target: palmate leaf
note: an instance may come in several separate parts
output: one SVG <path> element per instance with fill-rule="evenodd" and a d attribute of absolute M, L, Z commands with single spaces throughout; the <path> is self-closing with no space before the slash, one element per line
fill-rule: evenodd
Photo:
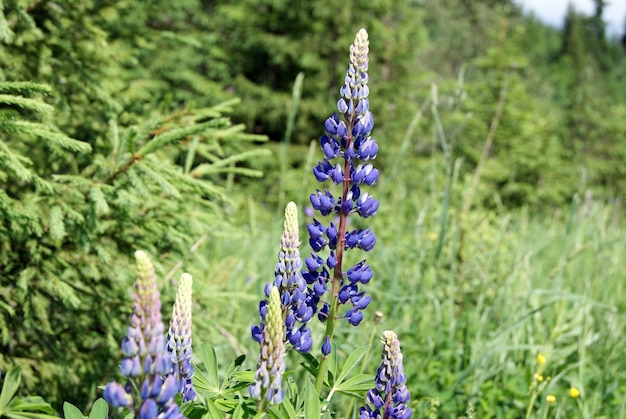
<path fill-rule="evenodd" d="M 220 388 L 219 384 L 217 359 L 214 348 L 208 343 L 201 344 L 199 355 L 206 370 L 206 374 L 201 369 L 197 369 L 197 374 L 194 375 L 194 385 L 216 394 L 218 393 Z"/>

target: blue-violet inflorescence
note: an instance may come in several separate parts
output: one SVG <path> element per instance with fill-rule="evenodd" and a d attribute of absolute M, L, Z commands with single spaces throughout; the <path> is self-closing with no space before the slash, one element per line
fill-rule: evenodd
<path fill-rule="evenodd" d="M 172 372 L 172 362 L 167 351 L 161 312 L 160 294 L 158 290 L 153 266 L 145 252 L 138 250 L 135 254 L 137 271 L 133 298 L 134 302 L 131 323 L 121 344 L 121 349 L 124 356 L 120 365 L 120 374 L 128 379 L 125 385 L 113 381 L 106 386 L 103 393 L 103 398 L 114 407 L 126 407 L 133 413 L 135 418 L 146 419 L 179 419 L 184 417 L 174 399 L 179 386 Z"/>
<path fill-rule="evenodd" d="M 184 402 L 194 400 L 196 396 L 192 383 L 192 379 L 194 372 L 194 368 L 191 363 L 192 357 L 192 313 L 191 309 L 192 297 L 192 276 L 186 273 L 183 273 L 179 282 L 176 299 L 173 308 L 172 316 L 170 320 L 167 343 L 173 366 L 174 375 L 178 382 L 178 392 L 182 394 Z"/>
<path fill-rule="evenodd" d="M 368 306 L 370 299 L 359 287 L 369 282 L 374 273 L 364 259 L 345 271 L 342 265 L 344 250 L 358 248 L 368 252 L 374 247 L 376 240 L 374 233 L 368 228 L 347 231 L 348 216 L 355 213 L 366 219 L 377 212 L 379 203 L 366 192 L 361 191 L 362 185 L 373 186 L 378 181 L 379 171 L 370 163 L 377 155 L 378 147 L 371 134 L 374 123 L 369 107 L 368 68 L 368 56 L 369 48 L 367 32 L 361 28 L 350 48 L 350 61 L 344 84 L 340 90 L 341 97 L 337 105 L 338 110 L 324 122 L 325 134 L 321 136 L 320 145 L 325 158 L 313 168 L 314 177 L 321 183 L 329 181 L 338 186 L 339 192 L 337 196 L 327 188 L 322 191 L 318 190 L 309 197 L 313 208 L 323 216 L 332 215 L 339 219 L 326 224 L 314 218 L 312 223 L 308 223 L 309 242 L 314 252 L 305 259 L 306 268 L 303 272 L 303 276 L 309 286 L 309 304 L 315 311 L 322 322 L 330 318 L 345 317 L 352 326 L 358 325 L 363 317 L 362 310 Z M 337 315 L 338 304 L 346 304 L 350 306 L 342 316 Z M 330 286 L 332 301 L 324 301 L 323 297 Z M 324 351 L 330 350 L 329 342 L 325 342 Z"/>
<path fill-rule="evenodd" d="M 307 325 L 313 316 L 314 311 L 311 305 L 306 283 L 302 276 L 302 262 L 299 251 L 300 243 L 298 229 L 298 210 L 295 203 L 289 202 L 286 207 L 285 212 L 284 228 L 281 240 L 280 250 L 275 268 L 274 282 L 266 284 L 265 291 L 266 299 L 261 301 L 259 307 L 261 320 L 259 325 L 252 325 L 252 336 L 255 341 L 262 343 L 263 333 L 265 326 L 268 300 L 272 287 L 277 287 L 280 296 L 282 317 L 284 328 L 284 340 L 288 347 L 303 353 L 308 353 L 312 347 L 311 332 Z"/>
<path fill-rule="evenodd" d="M 375 378 L 375 387 L 368 392 L 367 397 L 367 405 L 360 408 L 360 419 L 409 419 L 412 415 L 412 410 L 406 406 L 410 399 L 410 394 L 406 386 L 406 377 L 403 366 L 403 359 L 400 347 L 400 343 L 396 334 L 392 331 L 384 331 L 381 340 L 383 344 L 382 359 Z"/>

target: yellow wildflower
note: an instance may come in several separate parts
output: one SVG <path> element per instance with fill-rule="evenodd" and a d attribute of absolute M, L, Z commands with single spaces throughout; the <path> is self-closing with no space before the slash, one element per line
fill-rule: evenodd
<path fill-rule="evenodd" d="M 572 387 L 571 389 L 570 387 L 569 393 L 570 397 L 575 398 L 579 397 L 580 395 L 580 391 L 576 387 Z"/>
<path fill-rule="evenodd" d="M 541 354 L 540 353 L 537 357 L 537 362 L 540 364 L 545 364 L 547 360 L 545 356 Z"/>
<path fill-rule="evenodd" d="M 546 401 L 551 404 L 555 402 L 556 401 L 556 397 L 554 395 L 550 394 L 546 396 Z"/>
<path fill-rule="evenodd" d="M 437 240 L 438 236 L 436 233 L 432 232 L 428 232 L 427 237 L 430 241 L 434 241 Z"/>

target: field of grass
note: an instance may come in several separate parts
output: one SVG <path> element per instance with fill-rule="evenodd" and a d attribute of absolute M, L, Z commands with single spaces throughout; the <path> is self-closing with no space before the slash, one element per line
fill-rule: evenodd
<path fill-rule="evenodd" d="M 462 183 L 453 178 L 449 194 L 435 175 L 397 176 L 408 167 L 395 166 L 396 170 L 383 177 L 374 192 L 382 205 L 371 225 L 379 240 L 375 248 L 366 256 L 376 275 L 366 288 L 372 300 L 362 324 L 356 328 L 340 321 L 335 336 L 341 358 L 361 345 L 373 344 L 360 368 L 373 374 L 381 356 L 377 337 L 387 328 L 399 334 L 415 417 L 536 418 L 622 418 L 626 408 L 626 374 L 621 366 L 626 356 L 624 278 L 626 240 L 619 206 L 575 198 L 571 208 L 537 215 L 523 208 L 515 211 L 473 209 L 464 215 L 458 208 L 464 192 Z M 211 342 L 225 364 L 246 353 L 245 367 L 254 369 L 258 347 L 250 338 L 250 327 L 258 318 L 257 306 L 264 284 L 272 280 L 282 228 L 280 213 L 260 206 L 251 199 L 241 216 L 248 220 L 242 232 L 212 236 L 207 247 L 210 262 L 202 273 L 195 273 L 194 306 L 195 342 Z M 307 168 L 306 173 L 289 174 L 299 193 L 315 189 Z M 302 258 L 308 256 L 304 202 L 300 203 Z M 353 403 L 335 394 L 331 406 L 343 418 Z M 290 353 L 287 369 L 296 371 L 292 379 L 302 379 L 301 357 Z M 313 327 L 316 354 L 321 344 L 322 324 Z M 430 193 L 414 193 L 419 182 L 430 184 Z M 375 311 L 383 313 L 382 319 L 375 321 Z"/>

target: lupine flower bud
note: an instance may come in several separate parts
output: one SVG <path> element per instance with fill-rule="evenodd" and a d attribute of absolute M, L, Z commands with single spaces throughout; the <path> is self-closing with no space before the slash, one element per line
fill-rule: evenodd
<path fill-rule="evenodd" d="M 161 312 L 161 302 L 153 266 L 145 252 L 138 250 L 135 254 L 137 270 L 136 280 L 134 284 L 133 311 L 129 328 L 120 348 L 125 357 L 120 364 L 120 373 L 129 380 L 124 386 L 115 382 L 108 383 L 103 393 L 103 398 L 114 407 L 128 407 L 134 414 L 135 418 L 148 419 L 179 419 L 184 417 L 174 400 L 178 385 L 172 373 L 172 362 L 166 348 Z"/>
<path fill-rule="evenodd" d="M 384 331 L 381 340 L 383 344 L 382 359 L 375 380 L 375 387 L 368 392 L 367 397 L 367 405 L 360 408 L 360 419 L 376 418 L 403 419 L 409 419 L 412 415 L 412 410 L 406 406 L 410 399 L 410 394 L 406 386 L 406 375 L 404 374 L 403 359 L 400 349 L 400 344 L 396 334 L 392 331 Z"/>
<path fill-rule="evenodd" d="M 168 348 L 174 368 L 174 376 L 178 382 L 178 391 L 183 395 L 183 401 L 187 401 L 194 400 L 196 395 L 193 387 L 192 380 L 194 372 L 194 368 L 191 363 L 192 355 L 192 335 L 191 331 L 192 321 L 191 303 L 192 289 L 192 276 L 184 272 L 181 277 L 179 284 L 168 333 Z"/>
<path fill-rule="evenodd" d="M 325 356 L 329 355 L 332 349 L 332 347 L 330 341 L 330 337 L 327 335 L 323 344 L 322 343 L 321 351 L 324 356 Z"/>
<path fill-rule="evenodd" d="M 250 395 L 255 399 L 260 401 L 262 405 L 271 404 L 276 404 L 282 402 L 284 395 L 282 387 L 282 376 L 285 370 L 285 366 L 283 358 L 285 350 L 284 341 L 282 311 L 280 299 L 280 293 L 277 287 L 273 286 L 271 290 L 268 305 L 264 328 L 262 334 L 261 348 L 258 363 L 258 368 L 255 374 L 255 383 L 250 386 L 249 391 Z"/>

